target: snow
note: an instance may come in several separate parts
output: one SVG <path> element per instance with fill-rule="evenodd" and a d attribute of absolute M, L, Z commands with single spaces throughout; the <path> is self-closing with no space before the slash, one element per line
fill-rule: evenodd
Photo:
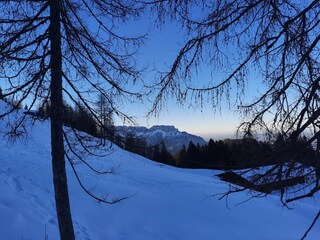
<path fill-rule="evenodd" d="M 112 149 L 106 148 L 111 153 L 107 158 L 87 157 L 90 163 L 99 168 L 106 168 L 116 167 L 116 174 L 94 175 L 83 164 L 77 163 L 77 169 L 84 184 L 97 194 L 108 194 L 108 199 L 119 197 L 132 196 L 125 200 L 113 205 L 98 203 L 85 194 L 80 187 L 69 165 L 67 169 L 70 198 L 75 231 L 77 239 L 90 239 L 97 240 L 101 239 L 120 240 L 136 239 L 149 240 L 164 240 L 249 239 L 300 239 L 311 223 L 318 210 L 319 205 L 316 201 L 308 200 L 294 204 L 292 210 L 282 207 L 276 195 L 256 199 L 237 205 L 249 197 L 246 193 L 232 194 L 228 199 L 218 200 L 219 196 L 211 196 L 223 192 L 227 189 L 227 185 L 215 177 L 216 172 L 209 170 L 200 170 L 180 169 L 156 163 L 134 154 L 124 151 L 113 144 Z M 6 138 L 0 138 L 0 184 L 1 188 L 0 205 L 0 233 L 1 239 L 22 239 L 26 240 L 49 239 L 59 239 L 55 208 L 51 167 L 50 144 L 50 124 L 46 121 L 37 123 L 30 129 L 27 139 L 20 138 L 15 142 L 8 142 Z M 318 222 L 306 239 L 318 239 L 320 231 Z M 4 121 L 0 121 L 0 127 L 5 128 Z"/>

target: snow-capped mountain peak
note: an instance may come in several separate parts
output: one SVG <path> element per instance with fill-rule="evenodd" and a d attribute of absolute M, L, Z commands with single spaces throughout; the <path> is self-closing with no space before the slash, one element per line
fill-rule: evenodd
<path fill-rule="evenodd" d="M 153 145 L 158 144 L 162 142 L 166 145 L 167 148 L 170 153 L 175 153 L 182 149 L 182 145 L 188 146 L 189 142 L 191 141 L 195 144 L 203 145 L 207 143 L 204 139 L 198 136 L 190 134 L 184 131 L 179 131 L 176 127 L 168 125 L 156 125 L 149 128 L 144 127 L 128 126 L 116 126 L 116 132 L 121 136 L 125 136 L 132 135 L 136 137 L 143 138 L 146 140 L 149 145 Z"/>

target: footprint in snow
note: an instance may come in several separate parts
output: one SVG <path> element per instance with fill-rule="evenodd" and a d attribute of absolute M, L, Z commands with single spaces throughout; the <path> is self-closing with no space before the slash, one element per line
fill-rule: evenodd
<path fill-rule="evenodd" d="M 17 177 L 10 176 L 8 182 L 9 185 L 14 189 L 19 192 L 23 191 L 23 188 L 21 184 L 16 178 Z"/>

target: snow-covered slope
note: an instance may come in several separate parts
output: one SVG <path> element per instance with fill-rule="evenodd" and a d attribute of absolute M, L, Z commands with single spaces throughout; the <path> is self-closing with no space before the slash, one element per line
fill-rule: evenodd
<path fill-rule="evenodd" d="M 228 198 L 228 209 L 225 200 L 218 200 L 218 196 L 211 196 L 223 192 L 227 189 L 226 184 L 220 181 L 214 176 L 215 172 L 207 170 L 194 170 L 180 169 L 155 163 L 137 155 L 125 151 L 113 145 L 112 154 L 105 158 L 87 158 L 90 163 L 101 168 L 117 167 L 115 175 L 94 175 L 82 164 L 76 164 L 80 176 L 86 186 L 99 195 L 109 193 L 108 198 L 127 196 L 131 198 L 114 205 L 106 205 L 95 202 L 82 191 L 69 166 L 67 170 L 72 212 L 76 235 L 79 240 L 206 240 L 268 239 L 272 240 L 299 239 L 310 224 L 319 208 L 319 204 L 309 201 L 295 205 L 295 209 L 291 210 L 281 207 L 275 195 L 260 199 L 254 199 L 238 206 L 236 204 L 248 198 L 245 192 L 233 195 Z M 32 128 L 27 139 L 21 139 L 13 143 L 0 138 L 0 184 L 1 188 L 0 203 L 0 239 L 7 240 L 21 239 L 28 240 L 58 239 L 58 229 L 54 202 L 50 154 L 49 129 L 49 122 L 37 123 Z M 319 222 L 306 239 L 320 239 Z M 3 121 L 0 121 L 0 128 L 5 128 Z"/>
<path fill-rule="evenodd" d="M 135 136 L 143 138 L 147 141 L 148 144 L 153 145 L 161 143 L 163 141 L 167 148 L 169 152 L 173 154 L 180 150 L 184 144 L 187 148 L 191 140 L 195 144 L 203 145 L 207 143 L 203 138 L 188 133 L 184 131 L 180 131 L 173 126 L 160 125 L 156 125 L 149 128 L 144 127 L 124 126 L 116 126 L 117 133 L 121 136 L 125 136 L 129 134 L 133 134 Z"/>

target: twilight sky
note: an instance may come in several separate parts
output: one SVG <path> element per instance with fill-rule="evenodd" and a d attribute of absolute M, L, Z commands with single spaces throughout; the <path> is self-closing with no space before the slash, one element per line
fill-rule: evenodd
<path fill-rule="evenodd" d="M 159 116 L 146 118 L 144 117 L 150 109 L 152 103 L 147 101 L 142 104 L 135 104 L 123 107 L 125 110 L 135 116 L 139 125 L 150 127 L 153 125 L 173 125 L 181 131 L 186 131 L 193 134 L 199 135 L 206 139 L 212 138 L 217 139 L 229 137 L 234 137 L 235 131 L 240 122 L 241 118 L 239 114 L 235 112 L 236 108 L 232 100 L 230 105 L 222 102 L 221 109 L 214 111 L 209 103 L 202 108 L 198 107 L 181 106 L 173 99 L 167 102 L 165 107 L 159 114 Z M 126 31 L 136 33 L 137 31 L 142 34 L 145 29 L 151 29 L 147 40 L 141 49 L 137 59 L 141 61 L 140 65 L 148 65 L 148 69 L 143 76 L 144 81 L 148 83 L 154 81 L 156 73 L 151 70 L 155 67 L 160 70 L 166 70 L 171 64 L 178 52 L 179 48 L 182 44 L 183 40 L 181 29 L 173 23 L 168 22 L 161 30 L 154 28 L 151 23 L 148 26 L 148 19 L 145 19 L 140 22 L 129 25 Z M 250 84 L 247 84 L 245 94 L 246 100 L 253 97 L 257 90 L 258 86 L 251 79 Z M 209 72 L 201 72 L 200 80 L 208 81 L 213 79 Z M 120 121 L 115 124 L 122 124 Z M 143 30 L 139 32 L 139 28 Z M 151 96 L 150 101 L 153 101 Z"/>
<path fill-rule="evenodd" d="M 241 116 L 235 112 L 236 106 L 232 100 L 234 97 L 231 91 L 231 100 L 230 105 L 227 103 L 222 103 L 221 108 L 215 110 L 211 107 L 209 102 L 201 107 L 194 105 L 191 106 L 187 104 L 183 106 L 179 105 L 175 99 L 170 99 L 165 103 L 165 107 L 157 115 L 146 118 L 146 115 L 151 108 L 153 100 L 152 95 L 142 103 L 132 104 L 125 103 L 121 106 L 121 110 L 129 115 L 134 116 L 138 125 L 150 127 L 154 125 L 173 125 L 181 131 L 186 131 L 193 134 L 201 136 L 207 140 L 210 138 L 219 139 L 229 137 L 234 137 L 235 131 L 241 120 Z M 119 26 L 119 32 L 129 37 L 139 36 L 148 32 L 148 38 L 145 42 L 136 58 L 139 66 L 143 67 L 148 66 L 142 77 L 145 83 L 150 84 L 156 82 L 156 73 L 153 69 L 166 72 L 174 60 L 183 43 L 184 37 L 178 24 L 168 21 L 160 29 L 155 26 L 154 18 L 146 14 L 142 19 Z M 248 79 L 245 94 L 245 103 L 257 93 L 257 84 L 252 79 Z M 205 70 L 200 72 L 198 76 L 195 75 L 195 81 L 199 81 L 200 83 L 212 81 L 214 78 L 205 66 Z M 122 121 L 115 119 L 117 125 L 123 125 Z M 137 84 L 136 88 L 141 88 L 142 84 Z"/>

